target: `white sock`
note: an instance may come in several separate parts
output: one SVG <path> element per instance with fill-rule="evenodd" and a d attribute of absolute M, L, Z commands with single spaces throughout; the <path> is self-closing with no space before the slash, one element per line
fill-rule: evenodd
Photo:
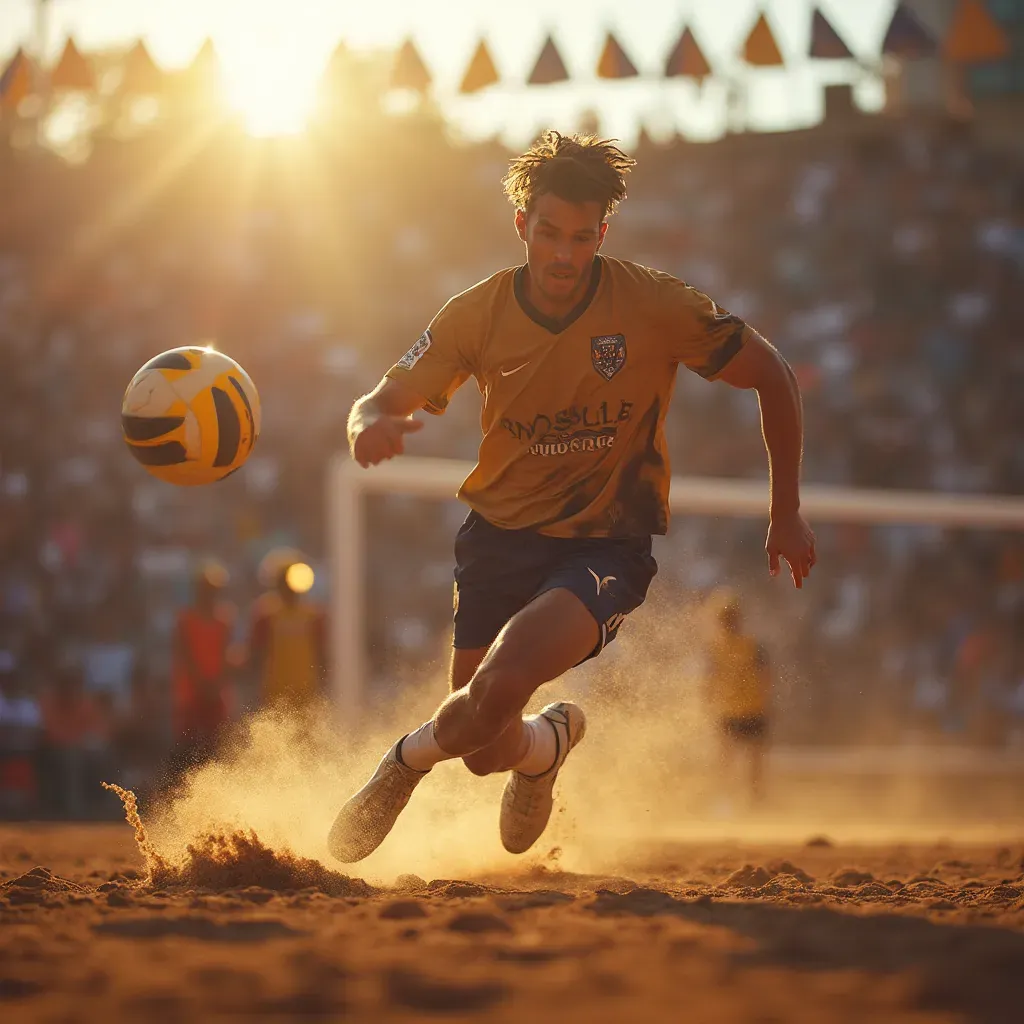
<path fill-rule="evenodd" d="M 439 746 L 434 736 L 434 721 L 430 720 L 403 738 L 400 742 L 397 754 L 398 760 L 411 769 L 421 772 L 429 771 L 435 764 L 453 757 Z"/>
<path fill-rule="evenodd" d="M 558 740 L 555 729 L 550 721 L 538 715 L 524 717 L 524 727 L 529 738 L 529 744 L 526 755 L 518 764 L 513 769 L 525 775 L 541 775 L 553 767 L 558 753 Z"/>

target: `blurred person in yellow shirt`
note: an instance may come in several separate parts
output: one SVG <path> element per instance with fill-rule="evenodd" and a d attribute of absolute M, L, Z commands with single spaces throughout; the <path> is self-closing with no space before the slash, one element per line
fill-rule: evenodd
<path fill-rule="evenodd" d="M 740 600 L 735 593 L 717 592 L 711 598 L 712 628 L 706 651 L 705 692 L 716 724 L 725 776 L 730 783 L 734 780 L 737 763 L 746 762 L 747 785 L 751 800 L 756 804 L 763 796 L 763 766 L 768 737 L 768 707 L 771 685 L 768 655 L 765 646 L 745 630 Z"/>
<path fill-rule="evenodd" d="M 278 549 L 269 553 L 262 562 L 259 575 L 269 589 L 256 600 L 253 611 L 250 656 L 259 677 L 260 705 L 265 707 L 275 704 L 286 704 L 298 707 L 305 706 L 322 693 L 326 664 L 326 629 L 323 608 L 306 597 L 314 582 L 313 571 L 298 552 Z"/>

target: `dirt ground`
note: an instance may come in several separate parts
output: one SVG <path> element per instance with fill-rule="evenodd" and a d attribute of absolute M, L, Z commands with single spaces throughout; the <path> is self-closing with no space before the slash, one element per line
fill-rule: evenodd
<path fill-rule="evenodd" d="M 459 880 L 404 877 L 386 891 L 306 861 L 281 857 L 242 836 L 196 860 L 190 876 L 150 877 L 128 827 L 122 826 L 0 825 L 0 1018 L 7 1022 L 267 1020 L 562 1022 L 827 1022 L 1022 1021 L 1024 1012 L 1024 845 L 851 846 L 820 840 L 785 846 L 702 843 L 642 850 L 614 877 L 583 876 L 535 865 L 521 874 Z"/>

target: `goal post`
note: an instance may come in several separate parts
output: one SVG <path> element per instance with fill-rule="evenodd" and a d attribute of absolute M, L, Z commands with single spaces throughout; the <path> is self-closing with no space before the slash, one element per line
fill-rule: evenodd
<path fill-rule="evenodd" d="M 330 569 L 330 683 L 341 717 L 348 722 L 357 721 L 362 711 L 367 672 L 366 637 L 367 521 L 365 496 L 375 494 L 406 494 L 434 500 L 451 500 L 474 465 L 470 462 L 447 459 L 403 456 L 365 471 L 341 452 L 330 462 L 327 495 L 328 554 Z M 1024 497 L 860 489 L 804 483 L 801 488 L 801 509 L 812 523 L 909 524 L 1024 531 Z M 673 476 L 670 493 L 671 512 L 695 515 L 767 518 L 768 490 L 767 481 Z"/>

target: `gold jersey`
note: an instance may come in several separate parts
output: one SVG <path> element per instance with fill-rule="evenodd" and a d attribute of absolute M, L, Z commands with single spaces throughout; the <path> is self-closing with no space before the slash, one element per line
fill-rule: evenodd
<path fill-rule="evenodd" d="M 765 715 L 768 693 L 768 670 L 767 655 L 763 646 L 753 637 L 720 631 L 712 640 L 708 653 L 708 684 L 711 703 L 720 720 Z"/>
<path fill-rule="evenodd" d="M 491 523 L 506 529 L 527 528 L 556 537 L 634 537 L 667 532 L 670 467 L 663 427 L 679 363 L 711 381 L 745 343 L 747 326 L 702 293 L 666 273 L 601 255 L 596 260 L 588 292 L 572 312 L 558 322 L 538 311 L 527 299 L 523 268 L 505 269 L 448 301 L 416 343 L 386 374 L 419 392 L 429 413 L 442 414 L 456 388 L 473 376 L 483 397 L 478 463 L 460 488 L 459 497 Z"/>

